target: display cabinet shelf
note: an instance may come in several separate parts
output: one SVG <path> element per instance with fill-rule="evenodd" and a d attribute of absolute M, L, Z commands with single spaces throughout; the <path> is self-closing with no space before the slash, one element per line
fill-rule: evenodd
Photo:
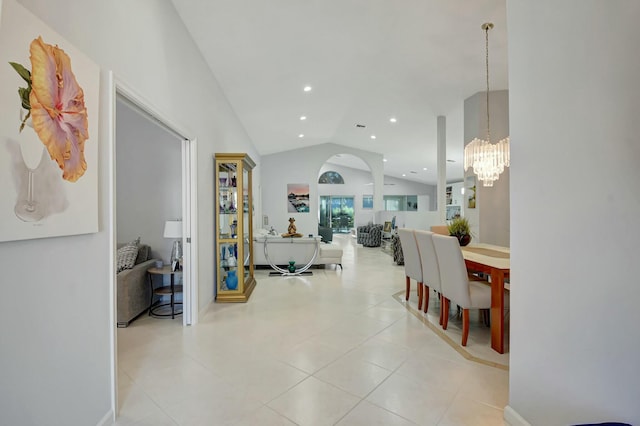
<path fill-rule="evenodd" d="M 247 154 L 219 153 L 215 155 L 215 174 L 216 192 L 218 199 L 216 205 L 216 302 L 247 302 L 256 284 L 253 267 L 252 222 L 253 203 L 252 190 L 252 170 L 256 165 Z"/>

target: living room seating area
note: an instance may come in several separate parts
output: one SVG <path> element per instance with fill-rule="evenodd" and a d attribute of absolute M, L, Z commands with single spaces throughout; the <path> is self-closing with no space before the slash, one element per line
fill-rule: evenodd
<path fill-rule="evenodd" d="M 117 259 L 118 272 L 117 273 L 117 327 L 126 327 L 136 318 L 148 309 L 151 296 L 151 291 L 147 275 L 147 270 L 155 264 L 156 260 L 152 257 L 150 245 L 140 244 L 139 239 L 132 242 L 124 244 L 118 244 Z"/>

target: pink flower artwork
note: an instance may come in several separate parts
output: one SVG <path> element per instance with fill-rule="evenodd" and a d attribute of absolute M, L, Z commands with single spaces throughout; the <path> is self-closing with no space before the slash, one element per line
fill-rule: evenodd
<path fill-rule="evenodd" d="M 62 178 L 73 183 L 82 177 L 87 168 L 84 154 L 84 144 L 88 137 L 88 118 L 84 100 L 84 93 L 77 81 L 72 71 L 70 58 L 62 49 L 44 42 L 40 36 L 32 41 L 30 46 L 31 72 L 31 83 L 32 89 L 29 97 L 33 127 L 40 139 L 46 147 L 51 158 L 56 161 L 63 173 Z"/>

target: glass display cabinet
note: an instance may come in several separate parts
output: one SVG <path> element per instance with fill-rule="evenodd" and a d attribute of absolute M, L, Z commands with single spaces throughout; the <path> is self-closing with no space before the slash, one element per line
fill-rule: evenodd
<path fill-rule="evenodd" d="M 216 302 L 247 302 L 256 284 L 254 276 L 252 223 L 253 211 L 252 180 L 252 170 L 255 166 L 254 162 L 247 154 L 239 153 L 216 153 L 215 158 L 215 184 L 217 197 L 216 210 L 216 298 Z"/>

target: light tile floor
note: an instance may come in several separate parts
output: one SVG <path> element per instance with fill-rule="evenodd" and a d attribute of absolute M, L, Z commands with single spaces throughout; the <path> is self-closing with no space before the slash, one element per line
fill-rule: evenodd
<path fill-rule="evenodd" d="M 389 255 L 376 248 L 362 248 L 350 235 L 338 235 L 334 238 L 344 248 L 343 269 L 313 269 L 313 276 L 295 277 L 269 277 L 267 269 L 256 271 L 258 284 L 247 304 L 212 304 L 196 326 L 183 328 L 180 320 L 155 319 L 143 316 L 124 329 L 118 329 L 119 411 L 118 425 L 382 425 L 503 425 L 503 409 L 508 401 L 508 373 L 507 368 L 470 360 L 468 354 L 484 359 L 487 329 L 476 323 L 471 326 L 468 352 L 459 352 L 456 320 L 452 319 L 450 341 L 428 324 L 431 315 L 436 316 L 439 308 L 433 297 L 428 318 L 417 311 L 415 290 L 406 306 L 403 294 L 405 286 L 403 267 L 393 264 Z M 508 364 L 508 358 L 489 359 L 489 364 Z"/>

